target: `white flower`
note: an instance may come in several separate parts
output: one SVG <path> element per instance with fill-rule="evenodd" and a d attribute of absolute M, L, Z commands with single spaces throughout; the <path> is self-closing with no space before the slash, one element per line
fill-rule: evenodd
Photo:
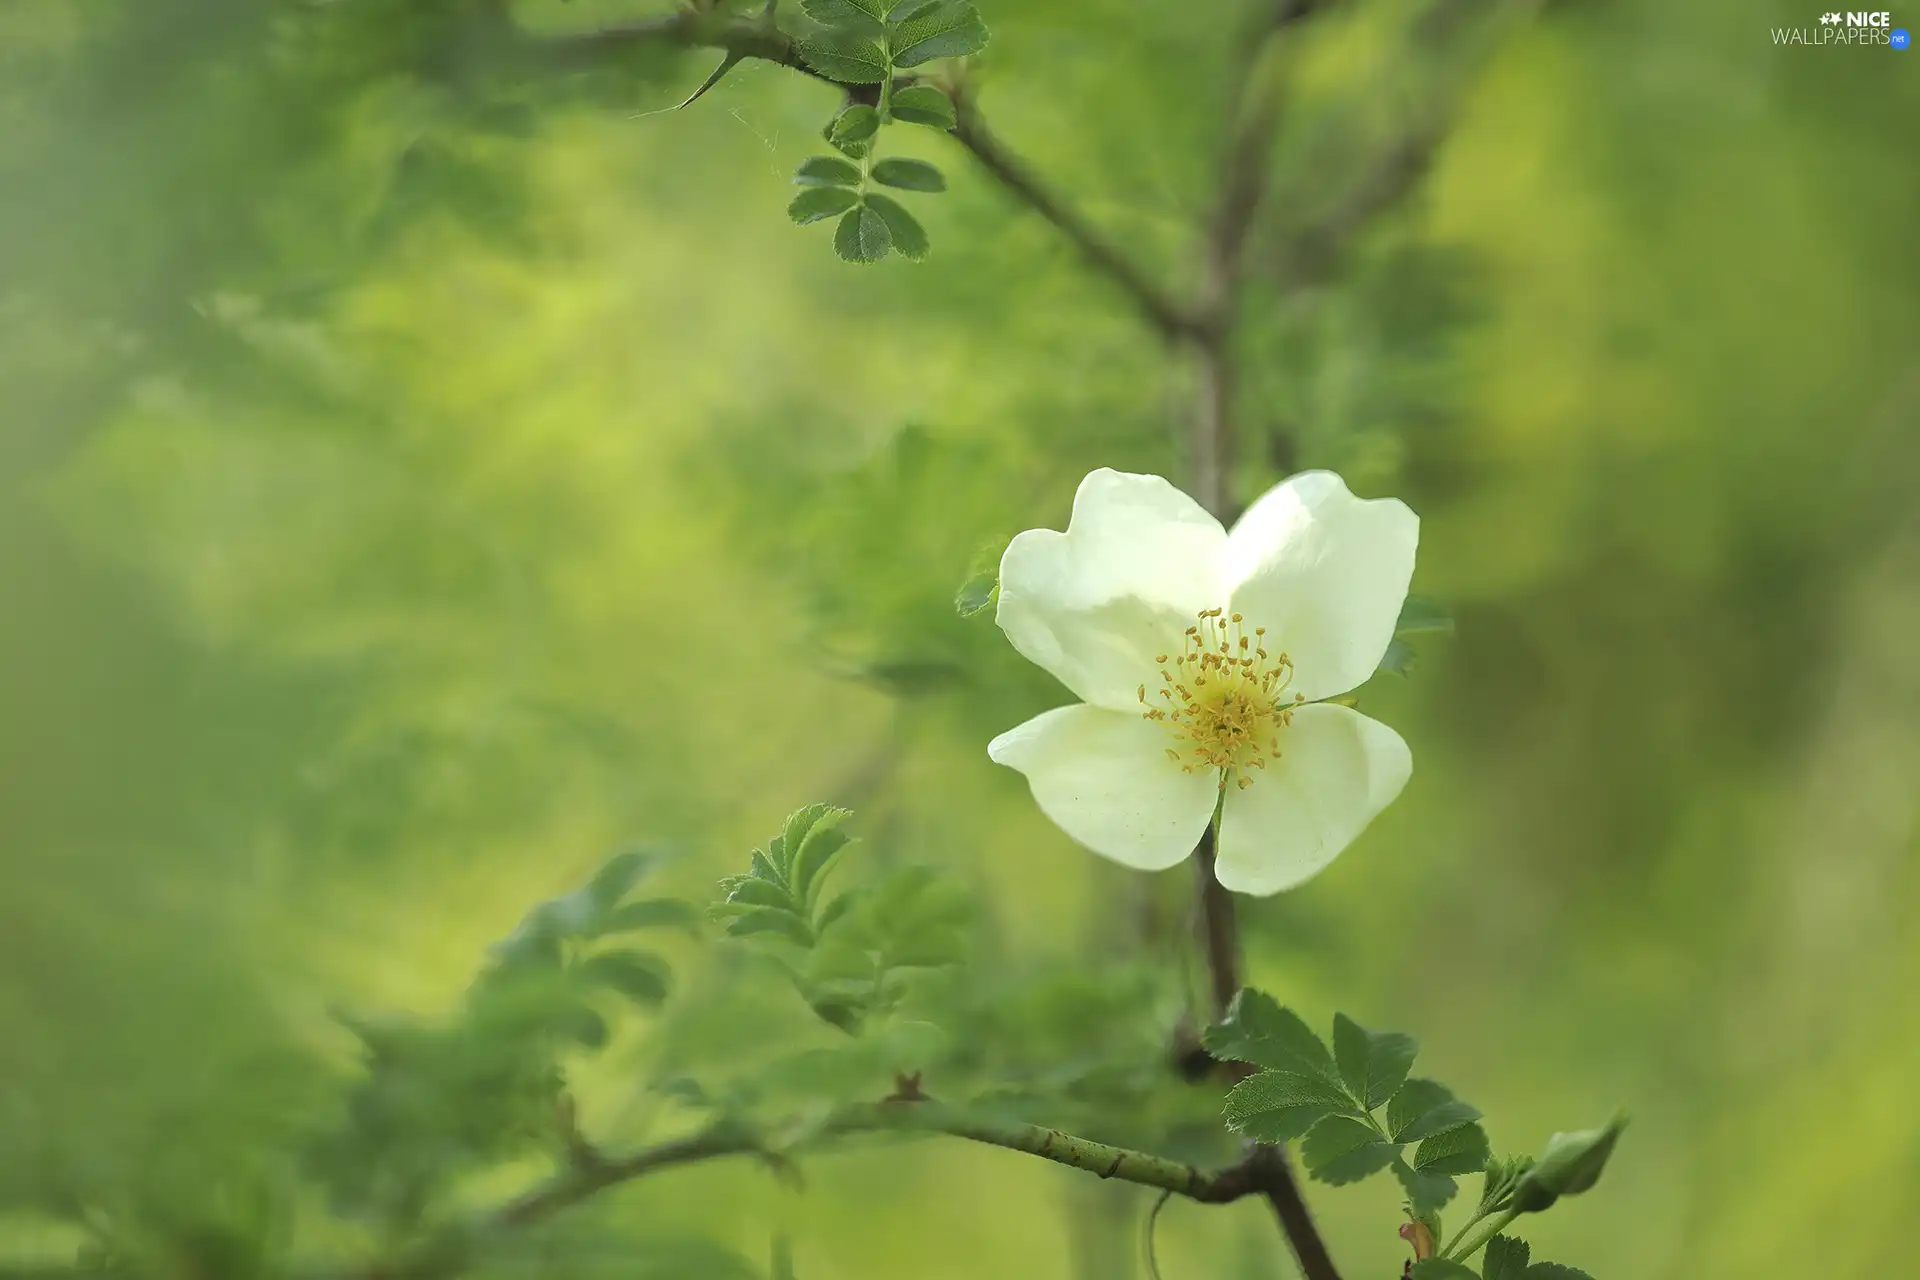
<path fill-rule="evenodd" d="M 1044 713 L 993 740 L 989 757 L 1024 774 L 1041 809 L 1074 840 L 1115 861 L 1142 870 L 1162 870 L 1187 858 L 1221 806 L 1215 874 L 1230 890 L 1263 896 L 1300 884 L 1329 864 L 1403 788 L 1411 773 L 1410 751 L 1396 731 L 1349 708 L 1321 701 L 1351 690 L 1374 673 L 1392 637 L 1413 570 L 1418 518 L 1397 499 L 1359 500 L 1333 472 L 1302 472 L 1270 490 L 1228 532 L 1200 506 L 1161 477 L 1101 469 L 1081 482 L 1067 531 L 1029 530 L 1015 537 L 1002 558 L 997 621 L 1016 649 L 1055 676 L 1083 702 Z"/>

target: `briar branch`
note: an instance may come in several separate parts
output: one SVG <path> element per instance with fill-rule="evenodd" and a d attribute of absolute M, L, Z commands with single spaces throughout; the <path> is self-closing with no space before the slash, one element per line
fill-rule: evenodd
<path fill-rule="evenodd" d="M 1095 272 L 1116 285 L 1148 324 L 1170 342 L 1196 336 L 1201 325 L 1198 315 L 1159 283 L 1114 240 L 1099 230 L 990 129 L 971 93 L 962 85 L 952 91 L 957 120 L 950 134 L 1009 193 L 1061 233 Z M 801 55 L 798 41 L 765 18 L 745 18 L 687 9 L 665 17 L 605 27 L 590 32 L 547 40 L 542 45 L 547 64 L 563 70 L 585 70 L 607 65 L 647 48 L 711 49 L 720 52 L 729 63 L 749 58 L 787 67 L 844 89 L 858 99 L 866 86 L 841 86 L 810 67 Z M 914 76 L 895 81 L 898 88 L 917 82 Z"/>
<path fill-rule="evenodd" d="M 1100 1177 L 1137 1184 L 1204 1204 L 1227 1204 L 1258 1194 L 1279 1205 L 1275 1188 L 1292 1182 L 1277 1148 L 1254 1147 L 1237 1163 L 1211 1170 L 1138 1150 L 1109 1145 L 1043 1126 L 986 1119 L 933 1101 L 902 1099 L 839 1108 L 809 1141 L 875 1134 L 942 1134 L 1029 1155 Z M 601 1154 L 571 1163 L 565 1170 L 480 1219 L 437 1235 L 403 1257 L 338 1274 L 333 1280 L 440 1280 L 464 1272 L 488 1237 L 536 1224 L 607 1190 L 668 1169 L 743 1155 L 781 1163 L 786 1155 L 770 1145 L 764 1132 L 742 1123 L 723 1121 L 690 1135 L 620 1154 Z"/>

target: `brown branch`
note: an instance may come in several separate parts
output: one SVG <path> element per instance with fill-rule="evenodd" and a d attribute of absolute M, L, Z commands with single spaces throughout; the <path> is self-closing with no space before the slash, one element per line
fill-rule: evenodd
<path fill-rule="evenodd" d="M 964 86 L 953 91 L 957 120 L 952 136 L 1014 197 L 1061 232 L 1093 270 L 1118 285 L 1143 318 L 1165 338 L 1176 340 L 1192 336 L 1197 330 L 1196 317 L 1123 250 L 1076 210 L 992 132 Z M 795 39 L 765 20 L 721 17 L 687 10 L 667 17 L 607 27 L 542 42 L 545 60 L 558 69 L 590 69 L 617 61 L 640 49 L 650 47 L 709 48 L 735 59 L 751 58 L 791 68 L 861 96 L 865 86 L 840 86 L 806 64 Z M 914 77 L 896 81 L 899 85 L 915 83 Z"/>
<path fill-rule="evenodd" d="M 541 38 L 533 43 L 544 61 L 557 70 L 591 70 L 619 63 L 639 51 L 651 48 L 711 49 L 738 59 L 749 58 L 781 65 L 829 83 L 835 83 L 808 66 L 800 54 L 797 41 L 767 20 L 736 17 L 685 9 L 667 16 L 607 26 L 576 34 Z"/>
<path fill-rule="evenodd" d="M 1235 45 L 1238 55 L 1230 65 L 1227 134 L 1215 207 L 1202 245 L 1196 402 L 1190 441 L 1194 497 L 1224 521 L 1236 514 L 1229 481 L 1235 449 L 1236 427 L 1235 396 L 1237 380 L 1235 349 L 1247 243 L 1269 183 L 1272 151 L 1282 106 L 1279 85 L 1267 56 L 1275 37 L 1317 12 L 1322 0 L 1268 0 L 1259 11 L 1252 30 Z"/>
<path fill-rule="evenodd" d="M 1238 513 L 1229 480 L 1235 451 L 1237 370 L 1235 360 L 1247 244 L 1267 190 L 1281 103 L 1280 86 L 1268 57 L 1275 38 L 1316 11 L 1320 0 L 1268 0 L 1258 12 L 1254 30 L 1235 47 L 1240 51 L 1229 71 L 1227 139 L 1215 207 L 1203 244 L 1198 328 L 1194 335 L 1198 369 L 1189 448 L 1194 497 L 1225 523 Z M 1202 938 L 1215 1017 L 1222 1015 L 1241 986 L 1239 934 L 1232 895 L 1217 879 L 1214 833 L 1209 829 L 1196 848 L 1194 859 Z M 1307 1280 L 1339 1280 L 1339 1274 L 1281 1148 L 1253 1146 L 1246 1163 L 1259 1169 L 1258 1191 L 1270 1204 Z"/>
<path fill-rule="evenodd" d="M 1121 287 L 1140 314 L 1164 337 L 1174 341 L 1198 334 L 1198 319 L 1116 245 L 1053 191 L 990 130 L 969 93 L 963 89 L 955 94 L 957 123 L 951 134 L 1011 193 L 1063 234 L 1074 246 L 1089 265 Z"/>

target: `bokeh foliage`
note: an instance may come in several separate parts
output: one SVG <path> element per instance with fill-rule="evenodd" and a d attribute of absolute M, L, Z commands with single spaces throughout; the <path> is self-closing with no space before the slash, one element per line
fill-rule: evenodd
<path fill-rule="evenodd" d="M 0 8 L 0 1232 L 20 1264 L 71 1255 L 76 1202 L 156 1237 L 322 1252 L 366 1243 L 314 1197 L 300 1167 L 368 1077 L 338 1012 L 448 1026 L 489 946 L 614 850 L 646 839 L 676 848 L 660 892 L 698 902 L 800 803 L 822 797 L 858 808 L 876 865 L 935 866 L 972 889 L 985 983 L 951 1016 L 986 1048 L 969 1076 L 1117 1140 L 1202 1141 L 1190 1098 L 1150 1077 L 1187 999 L 1179 959 L 1187 881 L 1138 882 L 1075 851 L 983 757 L 989 735 L 1061 698 L 951 602 L 985 547 L 1064 516 L 1073 483 L 1096 464 L 1176 473 L 1187 373 L 1055 237 L 928 129 L 900 142 L 948 174 L 949 193 L 920 202 L 936 248 L 926 263 L 854 270 L 781 213 L 837 104 L 831 88 L 748 62 L 678 115 L 707 55 L 561 53 L 567 36 L 634 13 L 614 0 L 20 0 Z M 1406 498 L 1424 517 L 1418 590 L 1451 603 L 1452 636 L 1369 709 L 1403 728 L 1418 762 L 1414 784 L 1361 844 L 1305 889 L 1247 912 L 1252 977 L 1319 1022 L 1346 1009 L 1419 1031 L 1425 1058 L 1492 1114 L 1500 1150 L 1532 1150 L 1569 1116 L 1636 1110 L 1633 1149 L 1536 1252 L 1579 1259 L 1597 1276 L 1895 1274 L 1911 1252 L 1919 1031 L 1898 1014 L 1919 977 L 1920 271 L 1906 241 L 1920 200 L 1912 54 L 1774 48 L 1766 28 L 1810 16 L 1782 5 L 1567 2 L 1509 31 L 1484 67 L 1448 60 L 1395 0 L 1327 18 L 1294 71 L 1300 111 L 1286 123 L 1265 239 L 1256 239 L 1239 486 L 1246 494 L 1297 463 Z M 490 1266 L 523 1274 L 767 1274 L 768 1238 L 787 1233 L 800 1275 L 1126 1275 L 1143 1197 L 988 1150 L 883 1147 L 808 1162 L 804 1193 L 749 1165 L 640 1185 L 502 1250 Z M 1205 212 L 1235 30 L 1228 5 L 988 4 L 982 107 L 1041 170 L 1169 281 L 1188 278 L 1185 230 Z M 571 1064 L 585 1129 L 637 1138 L 673 1103 L 634 1084 L 692 1075 L 760 1049 L 829 1049 L 841 1034 L 763 983 L 751 955 L 658 940 L 680 982 L 657 1013 L 618 1020 L 604 1049 Z M 1324 262 L 1263 255 L 1354 181 L 1354 161 L 1414 121 L 1450 130 L 1417 194 Z M 1285 1275 L 1270 1226 L 1233 1212 L 1171 1207 L 1160 1222 L 1165 1274 Z M 1385 1179 L 1316 1203 L 1355 1274 L 1385 1273 L 1405 1254 Z"/>

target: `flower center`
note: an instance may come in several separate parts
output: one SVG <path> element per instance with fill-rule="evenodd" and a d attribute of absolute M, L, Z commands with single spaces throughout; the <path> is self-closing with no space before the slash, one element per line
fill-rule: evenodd
<path fill-rule="evenodd" d="M 1270 655 L 1263 643 L 1265 628 L 1244 631 L 1242 615 L 1216 608 L 1199 612 L 1197 624 L 1186 629 L 1182 653 L 1157 656 L 1162 686 L 1151 701 L 1145 684 L 1138 691 L 1146 719 L 1164 723 L 1179 743 L 1166 752 L 1186 772 L 1205 770 L 1238 770 L 1238 786 L 1250 784 L 1245 768 L 1265 768 L 1268 760 L 1280 757 L 1279 731 L 1290 723 L 1292 709 L 1304 696 L 1285 697 L 1294 672 L 1288 654 Z"/>

